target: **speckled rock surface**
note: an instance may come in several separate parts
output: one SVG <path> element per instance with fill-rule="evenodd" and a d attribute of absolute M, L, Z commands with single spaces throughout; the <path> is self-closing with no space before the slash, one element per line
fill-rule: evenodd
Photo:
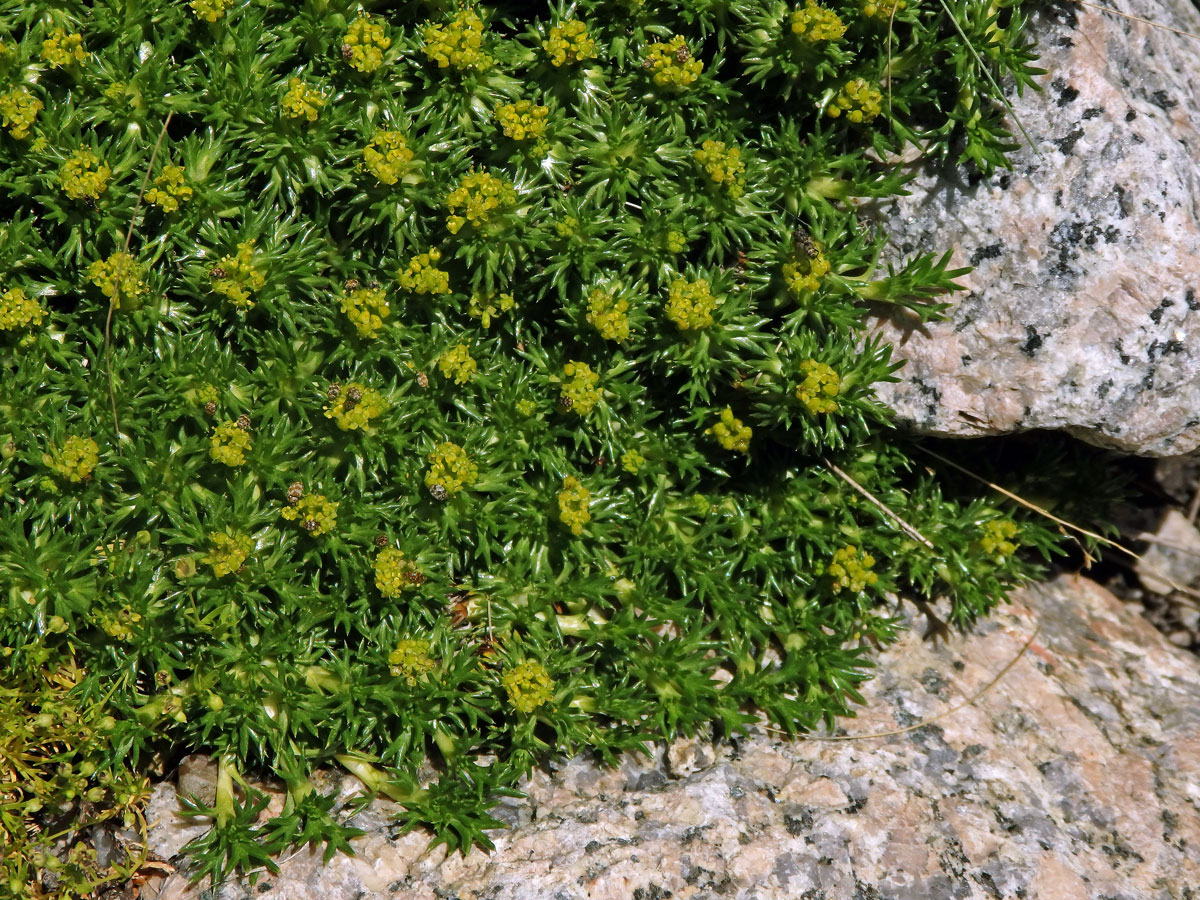
<path fill-rule="evenodd" d="M 919 432 L 943 435 L 983 435 L 1042 428 L 1064 429 L 1092 443 L 1152 457 L 1186 453 L 1200 445 L 1200 77 L 1200 41 L 1075 4 L 1053 4 L 1058 12 L 1044 12 L 1033 19 L 1043 90 L 1012 99 L 1017 115 L 1034 142 L 1015 154 L 1015 171 L 972 182 L 962 168 L 923 172 L 911 186 L 912 195 L 875 212 L 903 251 L 955 249 L 954 264 L 975 266 L 946 321 L 917 328 L 886 320 L 878 326 L 907 362 L 899 384 L 879 388 L 880 397 Z M 1200 14 L 1189 0 L 1113 0 L 1107 6 L 1200 34 Z"/>
<path fill-rule="evenodd" d="M 229 883 L 219 893 L 224 900 L 443 898 L 503 900 L 700 900 L 770 898 L 909 900 L 1024 898 L 1031 900 L 1186 900 L 1200 896 L 1200 659 L 1175 648 L 1104 589 L 1086 580 L 1065 577 L 1023 593 L 973 633 L 933 645 L 912 633 L 884 654 L 863 715 L 843 723 L 852 735 L 891 731 L 946 712 L 978 692 L 1035 638 L 995 687 L 957 711 L 904 733 L 845 742 L 788 741 L 764 731 L 733 745 L 681 740 L 654 759 L 628 759 L 619 770 L 603 770 L 580 758 L 533 776 L 528 801 L 509 801 L 501 810 L 513 828 L 496 836 L 496 852 L 446 857 L 443 850 L 426 852 L 424 835 L 391 836 L 386 821 L 389 806 L 378 803 L 359 815 L 358 855 L 321 867 L 319 857 L 304 850 L 283 860 L 281 872 L 251 887 Z M 163 856 L 176 852 L 181 836 L 170 823 L 174 791 L 163 785 L 156 796 L 154 846 Z M 176 874 L 145 897 L 199 900 Z"/>

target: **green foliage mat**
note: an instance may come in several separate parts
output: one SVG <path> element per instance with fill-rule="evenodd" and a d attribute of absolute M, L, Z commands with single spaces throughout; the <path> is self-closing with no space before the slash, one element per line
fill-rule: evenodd
<path fill-rule="evenodd" d="M 308 780 L 313 767 L 339 764 L 403 805 L 403 820 L 456 848 L 488 844 L 489 808 L 548 752 L 593 751 L 601 758 L 712 724 L 729 734 L 764 716 L 791 734 L 848 714 L 876 646 L 895 637 L 887 596 L 950 596 L 956 625 L 988 610 L 1056 548 L 1056 534 L 924 465 L 915 467 L 871 390 L 895 370 L 887 347 L 862 335 L 868 312 L 932 318 L 959 274 L 940 253 L 881 266 L 886 234 L 858 222 L 855 203 L 901 192 L 904 174 L 879 162 L 917 143 L 925 156 L 992 169 L 1012 146 L 994 84 L 1027 86 L 1034 73 L 1017 1 L 893 2 L 583 2 L 566 6 L 337 3 L 332 1 L 0 3 L 0 379 L 0 667 L 23 689 L 25 756 L 42 767 L 86 760 L 76 777 L 7 791 L 5 829 L 47 800 L 127 809 L 138 793 L 129 779 L 166 746 L 212 752 L 221 765 L 215 806 L 192 805 L 214 828 L 193 846 L 197 877 L 255 865 L 296 841 L 343 847 L 352 832 Z M 87 737 L 55 744 L 55 716 L 37 716 L 51 689 L 87 714 Z M 277 775 L 289 789 L 281 815 L 256 825 L 265 801 L 243 782 L 248 771 Z M 47 864 L 29 847 L 4 859 L 12 884 Z"/>

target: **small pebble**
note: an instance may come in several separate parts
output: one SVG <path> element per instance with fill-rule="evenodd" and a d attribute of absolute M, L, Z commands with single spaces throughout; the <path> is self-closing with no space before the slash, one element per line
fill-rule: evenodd
<path fill-rule="evenodd" d="M 1191 632 L 1184 630 L 1178 630 L 1171 632 L 1168 636 L 1168 641 L 1177 646 L 1184 647 L 1191 647 L 1193 640 L 1193 636 Z"/>

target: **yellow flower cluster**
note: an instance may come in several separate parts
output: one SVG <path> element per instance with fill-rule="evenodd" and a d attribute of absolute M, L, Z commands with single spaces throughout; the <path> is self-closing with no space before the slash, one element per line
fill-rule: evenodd
<path fill-rule="evenodd" d="M 210 437 L 209 455 L 213 460 L 231 467 L 236 467 L 245 464 L 245 456 L 252 448 L 252 442 L 249 433 L 234 421 L 227 421 L 217 425 Z"/>
<path fill-rule="evenodd" d="M 511 310 L 515 304 L 513 296 L 507 292 L 486 297 L 476 292 L 471 298 L 468 309 L 468 315 L 478 319 L 485 330 L 489 328 L 492 320 L 504 312 Z"/>
<path fill-rule="evenodd" d="M 281 102 L 281 106 L 286 116 L 292 119 L 306 119 L 309 123 L 317 121 L 320 108 L 324 106 L 326 101 L 321 92 L 308 86 L 302 79 L 294 77 L 289 79 L 288 88 Z"/>
<path fill-rule="evenodd" d="M 821 7 L 811 0 L 807 0 L 805 8 L 793 10 L 790 17 L 790 29 L 792 33 L 807 43 L 838 40 L 845 34 L 846 27 L 834 11 Z"/>
<path fill-rule="evenodd" d="M 816 291 L 820 286 L 820 278 L 830 271 L 831 265 L 819 249 L 814 256 L 803 255 L 796 259 L 785 263 L 782 267 L 781 272 L 789 292 L 795 296 L 800 296 L 807 292 Z"/>
<path fill-rule="evenodd" d="M 238 244 L 237 255 L 222 257 L 212 271 L 212 285 L 214 291 L 224 296 L 238 309 L 248 309 L 255 306 L 251 294 L 265 286 L 266 277 L 262 270 L 254 266 L 254 241 L 247 241 Z"/>
<path fill-rule="evenodd" d="M 62 27 L 55 27 L 42 42 L 41 57 L 50 67 L 62 67 L 67 66 L 74 62 L 83 62 L 86 58 L 86 53 L 82 45 L 82 36 L 78 33 L 68 34 Z"/>
<path fill-rule="evenodd" d="M 383 320 L 390 315 L 390 308 L 387 302 L 385 290 L 381 287 L 362 287 L 345 294 L 340 301 L 341 310 L 355 327 L 359 335 L 364 338 L 376 338 L 383 327 Z"/>
<path fill-rule="evenodd" d="M 99 618 L 100 627 L 111 637 L 117 640 L 125 642 L 132 640 L 134 633 L 134 629 L 142 619 L 141 614 L 133 611 L 129 606 L 125 606 L 115 613 L 103 613 Z"/>
<path fill-rule="evenodd" d="M 496 105 L 494 112 L 495 118 L 506 136 L 516 141 L 523 141 L 544 136 L 547 127 L 548 107 L 534 104 L 531 100 L 521 100 L 514 103 Z"/>
<path fill-rule="evenodd" d="M 847 120 L 854 123 L 870 123 L 882 112 L 882 93 L 863 78 L 853 78 L 844 85 L 826 108 L 826 114 L 835 119 L 844 114 Z"/>
<path fill-rule="evenodd" d="M 698 79 L 704 67 L 703 62 L 692 57 L 687 47 L 683 36 L 677 35 L 664 43 L 660 42 L 651 44 L 642 65 L 651 72 L 654 83 L 659 86 L 681 88 L 689 86 Z"/>
<path fill-rule="evenodd" d="M 725 407 L 720 414 L 720 421 L 707 429 L 706 433 L 712 434 L 724 449 L 747 453 L 752 433 L 752 429 L 734 416 L 730 407 Z"/>
<path fill-rule="evenodd" d="M 375 72 L 383 63 L 383 54 L 391 45 L 391 39 L 386 35 L 384 25 L 372 20 L 369 14 L 364 14 L 352 22 L 343 37 L 342 48 L 343 57 L 352 68 L 364 73 Z"/>
<path fill-rule="evenodd" d="M 457 493 L 472 483 L 477 479 L 477 466 L 468 456 L 463 448 L 451 442 L 441 442 L 429 456 L 430 467 L 424 478 L 425 485 L 438 500 Z"/>
<path fill-rule="evenodd" d="M 427 642 L 413 639 L 406 639 L 398 642 L 394 650 L 389 654 L 388 659 L 391 674 L 404 680 L 409 686 L 413 686 L 419 681 L 425 680 L 436 667 L 436 663 L 430 655 L 431 647 Z"/>
<path fill-rule="evenodd" d="M 424 577 L 416 563 L 406 558 L 402 552 L 393 548 L 385 548 L 378 555 L 374 564 L 375 584 L 383 596 L 392 598 L 400 596 L 404 591 L 415 589 L 423 583 Z"/>
<path fill-rule="evenodd" d="M 0 294 L 0 331 L 12 331 L 32 325 L 40 325 L 45 315 L 45 311 L 41 305 L 36 299 L 28 298 L 20 287 L 13 287 Z"/>
<path fill-rule="evenodd" d="M 441 355 L 438 360 L 438 366 L 444 378 L 451 378 L 459 385 L 465 384 L 470 379 L 477 369 L 477 364 L 470 354 L 468 345 L 459 343 Z"/>
<path fill-rule="evenodd" d="M 220 395 L 216 386 L 210 383 L 206 383 L 198 386 L 196 390 L 196 402 L 203 406 L 211 403 L 215 405 L 220 399 Z"/>
<path fill-rule="evenodd" d="M 598 54 L 596 44 L 589 36 L 585 25 L 582 21 L 570 19 L 561 22 L 550 29 L 549 36 L 543 43 L 543 48 L 550 58 L 550 63 L 556 67 L 571 65 L 584 60 L 596 58 Z"/>
<path fill-rule="evenodd" d="M 703 279 L 690 282 L 680 277 L 671 283 L 665 309 L 667 317 L 682 331 L 691 331 L 710 327 L 715 323 L 712 314 L 719 303 L 718 299 L 712 294 L 709 282 Z"/>
<path fill-rule="evenodd" d="M 92 439 L 73 435 L 67 437 L 61 449 L 52 445 L 52 453 L 43 455 L 43 462 L 60 476 L 75 484 L 90 479 L 99 459 L 99 445 Z"/>
<path fill-rule="evenodd" d="M 478 229 L 497 211 L 515 204 L 517 197 L 514 186 L 505 179 L 491 174 L 486 169 L 468 173 L 446 199 L 446 206 L 450 214 L 447 220 L 447 227 L 452 234 L 456 234 L 467 223 Z"/>
<path fill-rule="evenodd" d="M 460 9 L 446 25 L 428 24 L 423 28 L 424 51 L 431 61 L 436 62 L 439 68 L 452 68 L 462 71 L 471 70 L 479 72 L 488 69 L 494 62 L 493 57 L 483 50 L 484 22 L 472 9 Z"/>
<path fill-rule="evenodd" d="M 885 20 L 889 20 L 897 13 L 907 7 L 907 0 L 862 0 L 862 11 L 865 16 Z"/>
<path fill-rule="evenodd" d="M 286 506 L 281 512 L 282 517 L 290 521 L 298 521 L 302 529 L 312 536 L 319 536 L 329 532 L 336 526 L 337 503 L 318 493 L 313 493 L 302 496 L 294 505 Z"/>
<path fill-rule="evenodd" d="M 106 98 L 113 101 L 119 101 L 124 98 L 127 90 L 127 84 L 123 81 L 115 81 L 108 85 L 103 92 Z"/>
<path fill-rule="evenodd" d="M 667 233 L 666 238 L 666 247 L 669 252 L 678 254 L 684 252 L 687 248 L 687 243 L 686 236 L 683 232 L 672 230 Z"/>
<path fill-rule="evenodd" d="M 363 157 L 366 168 L 383 184 L 394 185 L 405 174 L 414 157 L 413 151 L 409 148 L 403 135 L 394 131 L 381 130 L 376 132 L 372 139 L 363 151 Z"/>
<path fill-rule="evenodd" d="M 978 545 L 983 552 L 988 555 L 1002 558 L 1011 556 L 1017 550 L 1017 543 L 1012 540 L 1018 533 L 1018 527 L 1013 521 L 1005 519 L 987 521 L 983 527 L 983 535 L 978 541 Z"/>
<path fill-rule="evenodd" d="M 590 492 L 575 476 L 566 476 L 563 481 L 563 488 L 557 495 L 560 519 L 570 530 L 576 536 L 581 535 L 584 527 L 591 518 L 589 511 Z"/>
<path fill-rule="evenodd" d="M 131 299 L 147 291 L 148 286 L 143 279 L 144 271 L 134 256 L 118 250 L 106 260 L 97 260 L 90 264 L 88 272 L 90 280 L 110 299 L 114 308 L 119 309 L 123 298 Z"/>
<path fill-rule="evenodd" d="M 65 161 L 60 169 L 58 179 L 61 186 L 68 197 L 74 200 L 98 198 L 105 190 L 112 173 L 110 167 L 90 149 L 79 149 Z"/>
<path fill-rule="evenodd" d="M 824 363 L 809 358 L 800 364 L 800 368 L 805 374 L 805 379 L 796 388 L 795 395 L 813 414 L 832 413 L 837 410 L 838 405 L 835 399 L 840 389 L 840 377 L 833 368 Z"/>
<path fill-rule="evenodd" d="M 613 294 L 601 288 L 595 288 L 589 294 L 587 320 L 600 334 L 604 339 L 621 342 L 630 337 L 630 327 L 627 314 L 629 306 L 627 300 L 615 298 Z"/>
<path fill-rule="evenodd" d="M 324 408 L 324 417 L 334 420 L 341 431 L 366 429 L 371 419 L 376 418 L 386 410 L 386 404 L 380 392 L 356 382 L 352 382 L 341 389 L 336 398 Z"/>
<path fill-rule="evenodd" d="M 571 361 L 564 365 L 561 398 L 564 406 L 583 416 L 590 412 L 600 400 L 601 393 L 597 386 L 599 379 L 599 374 L 595 372 L 586 363 Z"/>
<path fill-rule="evenodd" d="M 210 23 L 214 23 L 223 16 L 232 4 L 234 0 L 190 0 L 189 5 L 195 15 L 200 19 Z"/>
<path fill-rule="evenodd" d="M 861 552 L 855 545 L 848 545 L 836 550 L 827 571 L 833 578 L 833 588 L 836 593 L 846 589 L 856 593 L 868 586 L 877 583 L 878 577 L 871 569 L 875 563 L 874 557 L 867 553 Z"/>
<path fill-rule="evenodd" d="M 201 558 L 201 562 L 212 566 L 215 577 L 221 577 L 231 574 L 237 574 L 254 548 L 252 539 L 243 534 L 227 531 L 225 532 L 214 532 L 209 534 L 210 549 L 208 554 Z"/>
<path fill-rule="evenodd" d="M 543 665 L 533 660 L 523 662 L 507 670 L 501 677 L 501 682 L 508 695 L 509 702 L 518 712 L 529 713 L 538 707 L 552 702 L 554 695 L 554 682 Z"/>
<path fill-rule="evenodd" d="M 401 288 L 416 294 L 450 294 L 449 273 L 436 267 L 441 258 L 441 253 L 435 247 L 426 252 L 418 254 L 411 258 L 405 268 L 398 271 L 397 276 Z"/>
<path fill-rule="evenodd" d="M 694 152 L 693 157 L 701 166 L 713 184 L 725 187 L 730 196 L 736 199 L 744 193 L 744 181 L 745 163 L 741 160 L 741 148 L 733 147 L 727 148 L 725 142 L 705 139 L 700 149 Z"/>
<path fill-rule="evenodd" d="M 533 415 L 536 410 L 536 404 L 532 399 L 526 398 L 521 398 L 515 405 L 517 413 L 525 417 L 529 417 Z"/>
<path fill-rule="evenodd" d="M 28 136 L 30 129 L 34 123 L 38 114 L 43 108 L 43 103 L 24 87 L 19 87 L 0 95 L 0 115 L 3 119 L 3 126 L 8 127 L 13 138 L 22 139 Z"/>
<path fill-rule="evenodd" d="M 183 166 L 169 164 L 164 166 L 161 173 L 154 181 L 154 187 L 146 192 L 145 197 L 146 201 L 160 207 L 166 212 L 175 212 L 179 207 L 181 202 L 185 201 L 193 195 L 193 189 L 185 183 L 185 170 Z"/>
<path fill-rule="evenodd" d="M 621 465 L 624 470 L 631 474 L 636 474 L 646 463 L 645 457 L 641 453 L 635 449 L 631 449 L 623 454 L 621 458 Z"/>

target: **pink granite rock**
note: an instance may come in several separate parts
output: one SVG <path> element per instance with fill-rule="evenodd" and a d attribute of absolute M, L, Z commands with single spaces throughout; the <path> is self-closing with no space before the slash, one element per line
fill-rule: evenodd
<path fill-rule="evenodd" d="M 1200 446 L 1200 77 L 1200 41 L 1074 3 L 1050 4 L 1033 19 L 1044 90 L 1013 99 L 1016 115 L 1034 141 L 1015 154 L 1015 170 L 973 181 L 965 169 L 924 170 L 911 186 L 912 195 L 873 211 L 901 252 L 954 248 L 954 264 L 974 266 L 945 321 L 914 329 L 904 322 L 883 320 L 876 326 L 907 362 L 898 384 L 879 387 L 880 397 L 921 433 L 954 436 L 986 435 L 1043 428 L 1062 429 L 1095 444 L 1148 456 L 1183 454 Z M 1180 29 L 1200 33 L 1200 12 L 1187 0 L 1114 0 L 1106 5 Z"/>
<path fill-rule="evenodd" d="M 1065 577 L 1027 590 L 973 633 L 934 645 L 911 632 L 883 654 L 862 715 L 843 724 L 857 736 L 906 728 L 964 703 L 1017 656 L 1040 622 L 1034 641 L 995 687 L 957 711 L 903 733 L 852 741 L 787 740 L 763 730 L 734 744 L 684 740 L 648 759 L 629 759 L 612 771 L 578 758 L 534 775 L 527 784 L 528 800 L 509 802 L 501 811 L 515 826 L 495 835 L 497 850 L 447 858 L 443 849 L 426 853 L 426 836 L 391 837 L 385 820 L 391 807 L 376 803 L 356 820 L 369 834 L 354 841 L 359 855 L 321 866 L 319 854 L 302 851 L 283 860 L 280 873 L 252 887 L 229 883 L 219 894 L 225 900 L 456 898 L 463 900 L 592 900 L 829 898 L 1092 900 L 1099 897 L 1186 900 L 1200 892 L 1200 659 L 1169 645 L 1156 630 L 1091 581 Z M 158 899 L 196 900 L 174 875 Z M 155 848 L 166 855 L 179 847 L 168 838 Z M 152 834 L 158 839 L 171 827 L 161 819 Z"/>

